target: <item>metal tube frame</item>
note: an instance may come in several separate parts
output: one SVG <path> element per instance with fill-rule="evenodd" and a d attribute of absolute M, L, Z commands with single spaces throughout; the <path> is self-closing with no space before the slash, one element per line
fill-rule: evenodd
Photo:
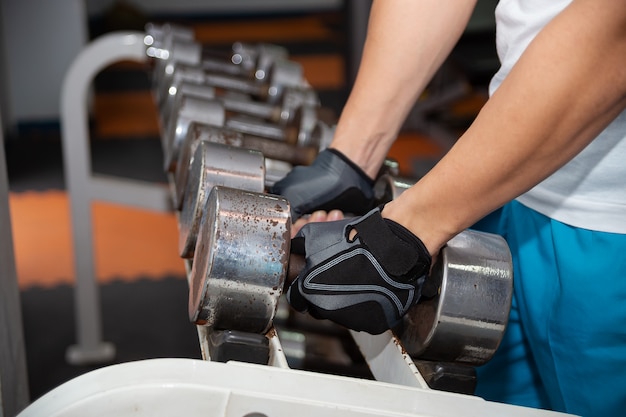
<path fill-rule="evenodd" d="M 144 62 L 148 60 L 144 40 L 145 34 L 141 32 L 116 32 L 99 37 L 87 46 L 72 63 L 64 79 L 61 95 L 61 127 L 65 181 L 70 201 L 70 208 L 75 271 L 75 313 L 77 344 L 70 346 L 66 353 L 66 361 L 76 365 L 111 361 L 115 355 L 115 345 L 102 341 L 102 334 L 99 289 L 95 278 L 91 202 L 99 200 L 131 205 L 159 211 L 171 211 L 168 187 L 152 183 L 120 178 L 92 175 L 87 112 L 90 86 L 95 76 L 108 65 L 125 60 Z"/>

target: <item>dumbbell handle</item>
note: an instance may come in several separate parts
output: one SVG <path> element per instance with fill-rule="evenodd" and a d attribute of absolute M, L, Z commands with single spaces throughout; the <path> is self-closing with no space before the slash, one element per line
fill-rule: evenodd
<path fill-rule="evenodd" d="M 266 138 L 245 134 L 241 134 L 241 148 L 256 150 L 260 152 L 267 158 L 290 162 L 295 165 L 308 165 L 312 163 L 318 153 L 316 148 L 309 146 L 300 147 L 283 142 Z"/>
<path fill-rule="evenodd" d="M 294 125 L 282 126 L 256 119 L 246 115 L 235 115 L 224 118 L 224 126 L 228 129 L 249 135 L 267 138 L 273 140 L 284 142 L 291 145 L 298 144 L 299 126 Z"/>
<path fill-rule="evenodd" d="M 236 91 L 242 93 L 257 96 L 262 100 L 267 99 L 269 92 L 269 85 L 265 83 L 260 83 L 252 82 L 249 80 L 225 75 L 207 72 L 205 75 L 204 82 L 209 85 L 228 90 Z"/>
<path fill-rule="evenodd" d="M 289 265 L 288 263 L 287 273 L 284 285 L 284 293 L 297 277 L 304 268 L 306 264 L 305 257 L 302 255 L 291 253 L 289 257 Z"/>

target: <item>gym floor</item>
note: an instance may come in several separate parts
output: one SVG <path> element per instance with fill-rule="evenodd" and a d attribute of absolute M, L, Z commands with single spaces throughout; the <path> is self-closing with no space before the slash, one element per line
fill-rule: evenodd
<path fill-rule="evenodd" d="M 31 399 L 35 399 L 69 379 L 106 364 L 83 366 L 69 365 L 65 359 L 65 349 L 76 341 L 73 289 L 74 276 L 68 200 L 64 184 L 59 128 L 54 124 L 19 125 L 18 135 L 5 143 L 10 191 L 10 204 L 18 279 L 20 287 Z M 116 344 L 115 363 L 158 357 L 200 358 L 196 329 L 187 319 L 187 287 L 183 262 L 177 255 L 178 230 L 174 214 L 154 212 L 102 202 L 93 203 L 93 216 L 96 274 L 100 286 L 104 340 Z M 306 79 L 318 91 L 323 105 L 339 113 L 349 90 L 347 50 L 348 40 L 345 10 L 262 16 L 176 17 L 149 17 L 130 9 L 115 9 L 90 23 L 91 37 L 117 29 L 142 29 L 147 21 L 175 22 L 194 27 L 198 41 L 224 49 L 235 41 L 268 42 L 287 46 L 293 59 L 303 64 Z M 161 167 L 162 157 L 156 111 L 151 99 L 149 72 L 140 65 L 123 62 L 105 69 L 95 80 L 90 142 L 94 172 L 158 182 L 167 182 Z M 495 58 L 490 48 L 493 34 L 488 33 L 464 38 L 455 51 L 455 68 L 460 69 L 469 89 L 430 117 L 453 133 L 459 131 L 470 122 L 484 101 L 486 81 Z M 449 142 L 419 130 L 406 128 L 389 155 L 399 161 L 403 175 L 416 177 L 426 171 L 444 152 Z M 480 56 L 484 65 L 478 66 L 469 56 Z"/>

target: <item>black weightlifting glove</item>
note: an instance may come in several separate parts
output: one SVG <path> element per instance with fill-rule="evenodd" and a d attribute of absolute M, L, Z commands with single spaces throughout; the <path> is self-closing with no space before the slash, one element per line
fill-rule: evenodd
<path fill-rule="evenodd" d="M 431 266 L 431 257 L 421 240 L 398 223 L 382 218 L 379 207 L 361 217 L 331 222 L 310 223 L 304 226 L 292 240 L 291 252 L 305 255 L 306 265 L 287 291 L 287 298 L 292 307 L 319 319 L 328 319 L 353 330 L 379 334 L 397 325 L 404 314 L 419 300 L 422 286 Z M 352 229 L 356 229 L 357 235 L 350 241 L 349 236 Z"/>
<path fill-rule="evenodd" d="M 338 209 L 348 213 L 358 215 L 366 213 L 373 207 L 374 201 L 373 181 L 355 164 L 344 155 L 335 149 L 327 149 L 320 152 L 312 164 L 308 166 L 297 166 L 284 178 L 273 185 L 268 192 L 283 196 L 290 202 L 293 221 L 305 214 L 318 210 L 327 210 Z"/>

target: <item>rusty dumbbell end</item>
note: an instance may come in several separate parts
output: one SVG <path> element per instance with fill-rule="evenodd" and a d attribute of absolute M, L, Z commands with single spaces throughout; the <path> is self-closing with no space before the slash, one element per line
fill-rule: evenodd
<path fill-rule="evenodd" d="M 303 267 L 302 258 L 290 256 L 290 206 L 282 197 L 215 186 L 210 192 L 200 226 L 190 279 L 189 316 L 192 322 L 215 329 L 226 329 L 263 333 L 271 327 L 279 299 L 284 289 Z M 406 317 L 401 337 L 406 350 L 414 358 L 425 356 L 432 360 L 455 362 L 476 365 L 484 363 L 492 356 L 499 344 L 506 326 L 512 297 L 512 269 L 510 253 L 505 241 L 500 236 L 467 230 L 448 242 L 442 250 L 429 280 L 437 290 L 413 307 Z"/>

